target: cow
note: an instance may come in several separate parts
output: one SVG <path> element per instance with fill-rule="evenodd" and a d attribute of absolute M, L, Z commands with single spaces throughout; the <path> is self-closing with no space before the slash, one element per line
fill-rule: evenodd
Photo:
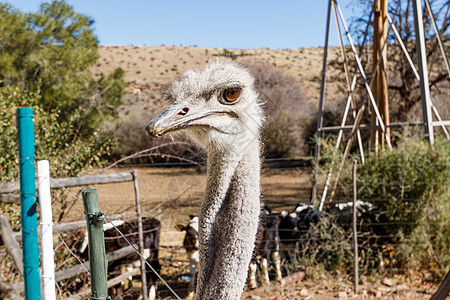
<path fill-rule="evenodd" d="M 282 278 L 281 271 L 281 263 L 279 251 L 280 240 L 279 235 L 279 214 L 272 212 L 270 208 L 265 205 L 262 210 L 260 216 L 260 220 L 256 237 L 254 250 L 249 268 L 248 281 L 248 286 L 251 290 L 257 287 L 256 274 L 258 262 L 262 273 L 263 284 L 267 284 L 270 282 L 268 268 L 269 261 L 273 263 L 275 271 L 275 280 L 280 282 Z"/>
<path fill-rule="evenodd" d="M 190 275 L 190 280 L 189 293 L 188 298 L 191 299 L 195 296 L 196 276 L 198 271 L 199 261 L 199 243 L 198 238 L 199 220 L 197 216 L 190 215 L 190 219 L 186 227 L 180 224 L 176 225 L 176 229 L 180 231 L 185 231 L 186 233 L 184 238 L 183 245 L 186 251 L 189 263 Z"/>
<path fill-rule="evenodd" d="M 126 221 L 121 221 L 113 221 L 115 226 L 109 223 L 104 225 L 104 236 L 106 253 L 112 252 L 124 247 L 129 246 L 128 242 L 124 239 L 116 229 L 116 226 L 128 240 L 132 244 L 139 245 L 138 230 L 138 220 Z M 161 225 L 160 221 L 154 218 L 144 217 L 142 220 L 144 244 L 143 256 L 147 262 L 151 265 L 156 272 L 160 273 L 161 266 L 158 260 L 159 245 Z M 123 272 L 130 271 L 140 266 L 140 258 L 138 254 L 134 252 L 125 257 L 108 263 L 108 275 L 114 277 L 123 273 Z M 146 264 L 146 273 L 147 283 L 151 285 L 148 299 L 152 300 L 156 298 L 156 284 L 157 276 Z M 123 300 L 123 291 L 129 288 L 127 280 L 114 287 L 109 294 L 114 294 L 114 299 Z"/>
<path fill-rule="evenodd" d="M 331 215 L 340 217 L 343 221 L 347 221 L 349 223 L 351 222 L 353 214 L 353 201 L 348 201 L 350 202 L 341 202 L 337 203 L 328 210 Z M 357 200 L 356 203 L 356 212 L 358 217 L 360 217 L 365 214 L 373 210 L 374 208 L 373 204 L 361 200 Z"/>
<path fill-rule="evenodd" d="M 347 201 L 349 202 L 330 203 L 326 210 L 330 217 L 332 218 L 333 222 L 337 224 L 346 231 L 351 230 L 352 226 L 353 218 L 353 201 Z M 369 223 L 373 223 L 369 220 L 375 216 L 373 214 L 374 206 L 372 203 L 363 201 L 361 200 L 357 200 L 355 205 L 357 218 L 359 221 L 363 221 Z M 375 226 L 375 228 L 371 227 L 367 228 L 369 230 L 374 230 L 374 233 L 383 234 L 377 230 L 383 229 L 379 226 Z"/>
<path fill-rule="evenodd" d="M 313 224 L 317 224 L 323 216 L 319 210 L 310 205 L 300 202 L 297 205 L 292 212 L 283 211 L 281 214 L 281 218 L 279 226 L 280 246 L 281 257 L 289 262 L 292 262 L 292 254 L 296 252 L 299 248 L 302 236 L 311 229 Z"/>

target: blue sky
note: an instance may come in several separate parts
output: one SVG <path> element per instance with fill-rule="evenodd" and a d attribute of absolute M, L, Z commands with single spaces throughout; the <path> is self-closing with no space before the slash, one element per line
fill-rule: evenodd
<path fill-rule="evenodd" d="M 94 28 L 101 45 L 175 45 L 223 48 L 289 48 L 320 47 L 324 45 L 327 0 L 290 0 L 270 1 L 266 0 L 254 1 L 237 0 L 221 1 L 182 1 L 170 0 L 166 1 L 138 0 L 68 0 L 67 2 L 74 6 L 75 10 L 89 16 L 95 20 Z M 3 1 L 11 4 L 16 8 L 28 12 L 38 10 L 41 0 L 13 0 Z M 340 5 L 347 20 L 356 14 L 355 5 L 349 5 L 352 0 L 339 0 Z M 332 32 L 330 39 L 330 45 L 338 45 L 339 41 L 336 33 Z"/>

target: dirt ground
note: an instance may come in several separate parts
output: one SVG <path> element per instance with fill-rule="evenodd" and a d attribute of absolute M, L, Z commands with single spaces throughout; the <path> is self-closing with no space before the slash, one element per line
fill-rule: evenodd
<path fill-rule="evenodd" d="M 298 272 L 284 278 L 282 282 L 260 287 L 252 291 L 245 292 L 242 298 L 244 300 L 256 300 L 260 299 L 275 300 L 287 299 L 291 300 L 298 299 L 318 300 L 349 299 L 389 299 L 410 300 L 429 299 L 437 287 L 424 284 L 419 281 L 412 282 L 403 278 L 367 278 L 363 276 L 358 287 L 358 292 L 354 292 L 353 278 L 349 276 L 337 273 L 331 274 L 324 272 L 311 272 L 314 273 L 305 276 L 305 272 Z"/>
<path fill-rule="evenodd" d="M 206 181 L 205 168 L 136 168 L 138 178 L 140 194 L 144 215 L 159 218 L 167 229 L 172 228 L 171 224 L 179 222 L 188 222 L 190 214 L 198 214 Z M 263 171 L 261 177 L 263 201 L 271 208 L 277 211 L 292 210 L 299 201 L 308 202 L 311 188 L 310 176 L 311 170 Z M 133 182 L 126 182 L 94 186 L 88 186 L 98 190 L 100 208 L 108 215 L 135 210 L 135 196 Z M 72 200 L 76 202 L 70 212 L 66 214 L 63 222 L 73 221 L 83 219 L 82 204 L 78 201 Z M 132 168 L 115 168 L 104 173 L 112 173 L 131 172 Z M 79 189 L 71 189 L 72 194 L 79 195 Z"/>
<path fill-rule="evenodd" d="M 174 229 L 176 224 L 186 224 L 189 219 L 189 214 L 198 214 L 206 180 L 205 170 L 200 168 L 174 168 L 170 169 L 156 168 L 137 168 L 140 193 L 144 215 L 158 218 L 162 222 L 160 258 L 162 266 L 162 275 L 172 288 L 182 297 L 187 296 L 189 270 L 185 253 L 181 243 L 185 234 Z M 304 277 L 301 273 L 294 274 L 286 278 L 280 283 L 273 282 L 269 285 L 244 293 L 241 299 L 271 299 L 275 300 L 286 299 L 402 299 L 428 299 L 437 287 L 401 278 L 367 278 L 362 276 L 358 293 L 353 292 L 352 278 L 347 275 L 337 274 L 329 274 L 323 271 L 307 270 Z M 263 171 L 261 179 L 263 194 L 263 201 L 270 207 L 277 211 L 292 210 L 298 201 L 309 202 L 311 184 L 310 180 L 311 170 Z M 135 210 L 134 185 L 130 182 L 124 183 L 90 186 L 98 190 L 100 209 L 104 211 L 106 215 Z M 74 205 L 62 222 L 80 220 L 84 218 L 82 205 L 78 200 L 74 200 Z M 162 299 L 173 299 L 169 291 L 164 286 L 160 285 L 158 295 Z M 136 299 L 139 294 L 139 289 L 135 288 L 127 291 L 128 299 Z M 106 173 L 131 172 L 132 168 L 116 168 Z M 76 195 L 79 191 L 72 188 L 71 193 Z"/>

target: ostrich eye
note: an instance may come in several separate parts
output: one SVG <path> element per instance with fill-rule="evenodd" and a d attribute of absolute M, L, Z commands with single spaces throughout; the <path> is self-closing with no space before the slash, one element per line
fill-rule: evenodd
<path fill-rule="evenodd" d="M 241 88 L 238 87 L 234 88 L 229 88 L 223 91 L 223 98 L 226 102 L 231 103 L 232 103 L 239 99 L 241 91 Z"/>
<path fill-rule="evenodd" d="M 187 114 L 189 110 L 189 108 L 185 107 L 178 113 L 178 115 L 183 116 Z"/>

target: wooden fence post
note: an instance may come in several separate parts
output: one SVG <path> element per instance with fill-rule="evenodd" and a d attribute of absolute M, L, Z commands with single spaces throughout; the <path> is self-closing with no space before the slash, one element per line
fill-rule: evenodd
<path fill-rule="evenodd" d="M 91 293 L 90 298 L 93 300 L 107 300 L 112 298 L 107 295 L 107 268 L 108 264 L 106 258 L 103 226 L 104 216 L 103 212 L 100 212 L 99 207 L 97 193 L 97 189 L 86 189 L 82 191 L 83 203 L 86 219 L 89 241 L 89 253 L 91 285 Z"/>
<path fill-rule="evenodd" d="M 137 171 L 135 168 L 132 173 L 133 177 L 135 193 L 136 209 L 138 221 L 138 227 L 139 247 L 139 251 L 142 256 L 144 255 L 144 241 L 143 232 L 142 215 L 142 211 L 140 201 L 140 195 L 137 176 Z M 141 278 L 143 294 L 143 300 L 147 300 L 147 291 L 146 268 L 146 261 L 142 258 L 140 259 L 141 265 Z"/>

